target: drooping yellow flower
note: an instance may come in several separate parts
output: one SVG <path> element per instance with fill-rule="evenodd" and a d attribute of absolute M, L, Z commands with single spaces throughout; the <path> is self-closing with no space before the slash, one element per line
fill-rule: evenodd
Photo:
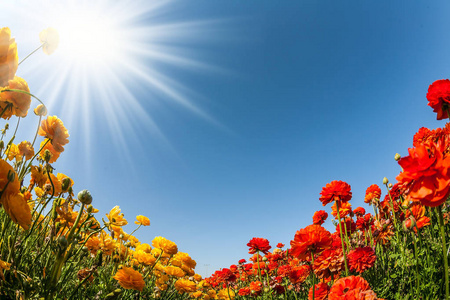
<path fill-rule="evenodd" d="M 126 289 L 132 289 L 140 291 L 142 291 L 145 285 L 145 283 L 143 279 L 143 277 L 139 272 L 134 270 L 133 268 L 127 267 L 123 267 L 122 269 L 118 270 L 114 277 L 113 278 L 117 280 L 122 287 Z"/>
<path fill-rule="evenodd" d="M 120 206 L 117 206 L 113 207 L 109 213 L 110 214 L 106 214 L 107 217 L 111 225 L 118 226 L 123 226 L 128 224 L 127 220 L 124 218 L 124 214 L 122 213 L 121 215 L 121 209 L 118 207 Z"/>
<path fill-rule="evenodd" d="M 39 37 L 41 44 L 43 44 L 43 52 L 48 55 L 52 54 L 55 51 L 59 44 L 59 34 L 57 30 L 51 27 L 48 28 L 40 32 Z"/>
<path fill-rule="evenodd" d="M 51 143 L 54 149 L 59 152 L 63 152 L 64 148 L 63 146 L 69 142 L 68 138 L 69 134 L 62 121 L 56 116 L 50 116 L 41 122 L 41 126 L 40 126 L 38 134 L 47 138 L 51 140 Z"/>
<path fill-rule="evenodd" d="M 152 242 L 153 247 L 158 248 L 164 251 L 164 253 L 171 255 L 173 255 L 177 253 L 178 251 L 177 245 L 173 242 L 163 237 L 159 236 L 160 237 L 155 237 Z"/>
<path fill-rule="evenodd" d="M 0 87 L 6 86 L 9 80 L 13 79 L 17 70 L 18 66 L 18 58 L 17 45 L 14 38 L 11 38 L 11 32 L 8 27 L 0 28 Z"/>
<path fill-rule="evenodd" d="M 140 215 L 139 215 L 136 217 L 137 221 L 135 221 L 135 225 L 136 224 L 144 226 L 148 226 L 150 225 L 150 221 L 147 217 Z"/>
<path fill-rule="evenodd" d="M 27 160 L 31 159 L 34 155 L 34 149 L 29 141 L 23 141 L 18 145 L 18 149 L 19 151 L 21 156 L 25 156 L 25 160 Z"/>
<path fill-rule="evenodd" d="M 176 290 L 180 293 L 186 293 L 195 292 L 196 290 L 196 283 L 189 280 L 180 278 L 175 282 L 175 286 Z"/>
<path fill-rule="evenodd" d="M 3 104 L 2 107 L 9 103 L 13 106 L 11 106 L 10 114 L 20 117 L 26 117 L 31 104 L 31 97 L 28 93 L 30 92 L 27 82 L 23 79 L 19 77 L 15 76 L 13 79 L 8 81 L 8 86 L 4 87 L 0 94 L 0 100 Z M 5 91 L 3 91 L 7 89 L 11 89 L 20 90 L 27 93 Z M 5 117 L 5 115 L 2 116 L 7 119 L 11 116 Z"/>
<path fill-rule="evenodd" d="M 2 202 L 4 209 L 14 222 L 19 225 L 26 230 L 28 229 L 31 224 L 32 217 L 30 208 L 22 193 L 18 193 L 16 194 L 8 194 L 4 197 Z"/>

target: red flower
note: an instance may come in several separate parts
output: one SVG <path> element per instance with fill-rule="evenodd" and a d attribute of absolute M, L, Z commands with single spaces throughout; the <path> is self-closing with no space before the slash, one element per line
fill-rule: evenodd
<path fill-rule="evenodd" d="M 443 80 L 438 80 L 429 86 L 427 95 L 426 96 L 429 102 L 428 105 L 433 108 L 433 111 L 437 113 L 437 120 L 441 120 L 449 117 L 447 110 L 449 108 L 450 100 L 450 80 L 446 79 L 441 79 Z"/>
<path fill-rule="evenodd" d="M 328 285 L 326 283 L 322 282 L 319 283 L 315 285 L 314 296 L 314 300 L 326 300 L 330 289 Z M 313 298 L 313 287 L 311 287 L 309 291 L 308 298 L 308 300 L 312 300 Z"/>
<path fill-rule="evenodd" d="M 367 188 L 365 196 L 364 202 L 370 204 L 371 206 L 374 202 L 379 200 L 381 196 L 381 190 L 378 185 L 374 184 L 373 184 Z"/>
<path fill-rule="evenodd" d="M 284 277 L 287 276 L 290 271 L 291 271 L 292 267 L 289 265 L 283 265 L 278 268 L 277 273 L 280 277 Z"/>
<path fill-rule="evenodd" d="M 316 211 L 313 216 L 313 224 L 320 225 L 322 225 L 328 217 L 328 213 L 323 210 L 319 210 L 321 211 Z"/>
<path fill-rule="evenodd" d="M 310 273 L 310 267 L 307 265 L 302 265 L 300 266 L 299 266 L 292 268 L 290 272 L 288 273 L 289 279 L 293 284 L 299 283 L 303 283 L 309 275 Z"/>
<path fill-rule="evenodd" d="M 398 162 L 403 167 L 403 172 L 398 175 L 396 179 L 401 183 L 408 187 L 408 199 L 414 201 L 419 201 L 424 205 L 434 207 L 438 206 L 445 202 L 450 192 L 450 175 L 449 171 L 450 165 L 450 155 L 444 159 L 443 154 L 444 148 L 441 142 L 437 144 L 430 142 L 429 144 L 423 145 L 418 145 L 417 147 L 408 149 L 409 156 L 401 158 Z"/>
<path fill-rule="evenodd" d="M 245 296 L 250 295 L 251 291 L 249 287 L 246 287 L 239 289 L 238 294 L 240 296 Z"/>
<path fill-rule="evenodd" d="M 228 282 L 233 282 L 237 280 L 236 276 L 230 269 L 224 268 L 224 269 L 217 271 L 216 272 L 218 277 L 221 281 Z"/>
<path fill-rule="evenodd" d="M 237 262 L 240 264 L 243 264 L 247 261 L 245 259 L 241 259 Z"/>
<path fill-rule="evenodd" d="M 365 213 L 365 209 L 362 207 L 358 207 L 352 212 L 358 217 L 362 217 Z"/>
<path fill-rule="evenodd" d="M 249 287 L 251 291 L 251 293 L 255 295 L 259 295 L 261 291 L 262 287 L 262 283 L 259 281 L 254 281 L 250 283 Z"/>
<path fill-rule="evenodd" d="M 334 283 L 330 290 L 328 297 L 329 300 L 347 300 L 365 299 L 364 295 L 367 291 L 371 291 L 370 287 L 367 281 L 361 277 L 357 276 L 349 276 L 347 277 L 341 278 Z"/>
<path fill-rule="evenodd" d="M 262 252 L 266 255 L 271 247 L 268 240 L 263 238 L 257 238 L 255 237 L 251 239 L 247 245 L 249 248 L 250 246 L 249 253 L 250 254 L 254 254 L 257 252 Z"/>
<path fill-rule="evenodd" d="M 350 214 L 352 211 L 351 204 L 348 202 L 343 202 L 339 204 L 339 214 L 341 219 L 346 216 Z M 335 202 L 332 206 L 332 214 L 335 218 L 336 220 L 338 219 L 337 215 L 337 203 L 339 202 Z"/>
<path fill-rule="evenodd" d="M 304 259 L 311 256 L 311 252 L 314 252 L 316 254 L 330 247 L 332 243 L 331 233 L 326 230 L 326 229 L 319 225 L 310 225 L 296 232 L 294 239 L 290 241 L 291 249 L 290 254 L 295 257 L 302 259 Z"/>
<path fill-rule="evenodd" d="M 370 213 L 365 215 L 363 216 L 365 217 L 358 218 L 356 222 L 356 227 L 361 230 L 367 230 L 369 229 L 372 224 L 373 226 L 374 220 L 372 219 L 372 215 Z"/>
<path fill-rule="evenodd" d="M 343 181 L 333 181 L 329 183 L 322 189 L 320 200 L 324 206 L 329 203 L 335 201 L 346 202 L 350 200 L 352 196 L 351 188 L 350 185 Z"/>
<path fill-rule="evenodd" d="M 374 265 L 376 258 L 376 256 L 374 250 L 370 247 L 361 247 L 350 251 L 347 256 L 350 269 L 359 273 L 362 273 L 366 270 L 370 268 Z"/>
<path fill-rule="evenodd" d="M 285 246 L 284 244 L 280 243 L 279 242 L 276 246 L 276 247 L 281 249 L 282 248 Z"/>

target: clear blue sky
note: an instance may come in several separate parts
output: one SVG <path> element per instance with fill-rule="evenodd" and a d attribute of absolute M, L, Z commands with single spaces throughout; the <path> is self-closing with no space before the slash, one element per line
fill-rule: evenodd
<path fill-rule="evenodd" d="M 333 180 L 344 180 L 352 186 L 354 208 L 363 204 L 365 189 L 373 183 L 381 185 L 384 175 L 393 181 L 401 169 L 393 159 L 396 152 L 406 155 L 414 133 L 422 126 L 434 128 L 444 125 L 427 105 L 426 92 L 433 81 L 450 77 L 449 1 L 334 1 L 190 0 L 171 2 L 155 10 L 141 9 L 123 23 L 135 29 L 131 38 L 143 52 L 150 50 L 180 58 L 178 62 L 147 54 L 124 56 L 112 68 L 116 77 L 113 81 L 109 76 L 85 79 L 90 89 L 83 93 L 81 89 L 53 91 L 56 83 L 68 86 L 82 79 L 69 75 L 60 83 L 61 52 L 48 57 L 40 52 L 19 67 L 18 74 L 26 79 L 37 96 L 50 102 L 50 115 L 56 114 L 65 122 L 70 134 L 70 142 L 54 168 L 74 178 L 76 191 L 87 189 L 92 193 L 100 218 L 114 206 L 118 204 L 131 224 L 138 213 L 150 217 L 152 227 L 139 229 L 137 236 L 143 243 L 161 235 L 177 243 L 181 251 L 189 253 L 197 262 L 197 272 L 204 275 L 207 267 L 208 273 L 249 257 L 246 243 L 253 237 L 267 237 L 273 247 L 280 241 L 288 245 L 297 230 L 311 224 L 313 212 L 323 208 L 318 198 L 323 186 Z M 45 11 L 25 13 L 19 0 L 0 10 L 1 26 L 9 26 L 18 43 L 20 57 L 24 57 L 39 44 L 37 37 L 40 30 L 48 27 Z M 157 89 L 151 81 L 159 76 L 178 97 Z M 139 62 L 140 73 L 118 68 L 129 60 Z M 165 38 L 163 28 L 155 38 L 157 24 L 177 24 Z M 106 92 L 98 91 L 100 83 L 111 88 Z M 21 128 L 24 137 L 35 130 Z M 40 14 L 33 24 L 28 16 Z M 141 107 L 129 103 L 134 98 Z M 80 108 L 87 105 L 89 114 Z M 128 90 L 118 88 L 122 83 Z"/>

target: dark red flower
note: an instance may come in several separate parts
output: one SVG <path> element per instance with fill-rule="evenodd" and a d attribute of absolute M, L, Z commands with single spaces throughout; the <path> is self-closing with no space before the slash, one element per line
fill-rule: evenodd
<path fill-rule="evenodd" d="M 356 227 L 361 230 L 367 230 L 373 225 L 374 221 L 371 214 L 370 213 L 365 215 L 363 216 L 365 217 L 358 218 L 356 222 Z"/>
<path fill-rule="evenodd" d="M 323 210 L 318 210 L 320 211 L 316 211 L 313 216 L 313 224 L 318 225 L 322 225 L 328 217 L 328 213 Z"/>
<path fill-rule="evenodd" d="M 267 254 L 269 250 L 271 247 L 268 240 L 263 238 L 257 238 L 255 237 L 251 239 L 247 245 L 249 248 L 250 246 L 249 253 L 250 254 L 254 254 L 257 252 L 261 252 L 265 254 Z"/>
<path fill-rule="evenodd" d="M 310 273 L 310 267 L 307 265 L 300 265 L 302 266 L 293 267 L 289 273 L 288 272 L 289 279 L 293 284 L 300 283 L 304 282 L 309 275 Z"/>
<path fill-rule="evenodd" d="M 353 213 L 358 217 L 362 217 L 365 213 L 365 209 L 362 207 L 357 207 L 357 208 L 353 210 Z"/>
<path fill-rule="evenodd" d="M 229 269 L 225 268 L 219 271 L 216 271 L 218 277 L 221 281 L 228 282 L 233 282 L 237 280 L 236 275 Z"/>
<path fill-rule="evenodd" d="M 373 266 L 376 260 L 376 258 L 375 251 L 370 247 L 361 247 L 350 251 L 347 256 L 348 260 L 348 264 L 351 270 L 360 273 L 362 273 Z"/>
<path fill-rule="evenodd" d="M 237 262 L 240 264 L 243 264 L 247 261 L 245 259 L 241 259 Z"/>
<path fill-rule="evenodd" d="M 240 296 L 247 296 L 251 294 L 251 291 L 249 287 L 246 287 L 239 289 L 238 294 Z"/>
<path fill-rule="evenodd" d="M 429 86 L 427 95 L 426 96 L 429 102 L 428 105 L 433 108 L 433 111 L 437 113 L 437 120 L 441 120 L 449 117 L 448 115 L 448 111 L 450 103 L 450 80 L 446 79 L 441 79 L 443 80 L 438 80 L 434 82 Z"/>
<path fill-rule="evenodd" d="M 351 189 L 350 185 L 343 181 L 333 181 L 329 183 L 322 189 L 320 200 L 324 206 L 329 203 L 335 201 L 347 202 L 351 199 L 352 195 Z"/>
<path fill-rule="evenodd" d="M 276 246 L 276 247 L 281 249 L 282 248 L 285 246 L 284 244 L 280 243 L 279 242 Z"/>

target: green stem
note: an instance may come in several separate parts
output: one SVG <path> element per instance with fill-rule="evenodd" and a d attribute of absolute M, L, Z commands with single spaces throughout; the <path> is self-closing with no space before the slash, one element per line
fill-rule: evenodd
<path fill-rule="evenodd" d="M 313 267 L 314 263 L 314 251 L 311 251 L 311 257 L 312 261 L 311 265 L 312 275 L 312 289 L 313 293 L 312 296 L 312 300 L 316 299 L 315 298 L 315 276 Z"/>
<path fill-rule="evenodd" d="M 345 267 L 345 273 L 347 277 L 348 275 L 348 268 L 346 256 L 346 251 L 343 237 L 342 230 L 343 230 L 342 227 L 340 215 L 339 208 L 339 201 L 336 201 L 337 212 L 339 224 L 340 232 L 340 236 L 343 250 L 343 254 Z"/>
<path fill-rule="evenodd" d="M 444 299 L 448 300 L 449 298 L 449 285 L 448 266 L 447 249 L 446 244 L 445 233 L 445 229 L 442 211 L 442 206 L 438 206 L 437 208 L 439 216 L 440 234 L 441 232 L 442 244 L 443 257 L 444 267 L 444 274 L 445 286 L 446 298 Z"/>
<path fill-rule="evenodd" d="M 23 62 L 33 54 L 43 47 L 43 46 L 48 43 L 46 42 L 42 44 L 28 55 L 17 64 L 19 65 Z"/>

